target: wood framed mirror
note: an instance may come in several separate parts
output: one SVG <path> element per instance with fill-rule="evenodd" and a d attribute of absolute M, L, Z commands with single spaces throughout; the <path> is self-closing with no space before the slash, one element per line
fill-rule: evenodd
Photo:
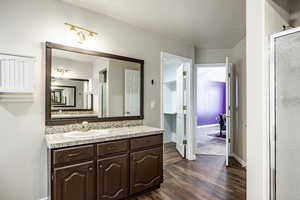
<path fill-rule="evenodd" d="M 144 61 L 138 59 L 83 49 L 47 42 L 46 43 L 46 125 L 60 125 L 76 123 L 80 123 L 84 121 L 95 122 L 129 120 L 136 120 L 144 118 Z"/>

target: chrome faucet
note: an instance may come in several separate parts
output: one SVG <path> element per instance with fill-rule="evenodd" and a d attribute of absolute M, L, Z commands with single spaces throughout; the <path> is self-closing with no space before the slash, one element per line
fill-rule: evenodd
<path fill-rule="evenodd" d="M 81 130 L 82 132 L 86 132 L 89 131 L 89 123 L 87 121 L 83 121 L 82 123 Z"/>

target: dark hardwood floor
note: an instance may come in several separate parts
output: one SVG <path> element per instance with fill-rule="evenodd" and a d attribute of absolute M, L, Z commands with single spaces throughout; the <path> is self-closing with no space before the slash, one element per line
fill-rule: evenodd
<path fill-rule="evenodd" d="M 189 161 L 182 159 L 176 151 L 174 143 L 164 145 L 164 182 L 159 189 L 132 198 L 132 200 L 246 200 L 246 172 L 233 158 L 230 162 L 230 167 L 226 168 L 225 165 L 225 156 L 198 155 L 196 161 Z"/>

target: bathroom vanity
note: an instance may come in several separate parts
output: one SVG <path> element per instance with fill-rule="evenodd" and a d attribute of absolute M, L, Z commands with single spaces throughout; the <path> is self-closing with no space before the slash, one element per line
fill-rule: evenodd
<path fill-rule="evenodd" d="M 86 133 L 87 137 L 72 137 L 66 133 L 50 134 L 45 136 L 49 150 L 49 183 L 51 194 L 51 200 L 92 200 L 125 199 L 130 196 L 149 190 L 158 188 L 163 181 L 163 130 L 145 126 L 138 126 L 136 127 L 128 127 L 107 129 L 105 133 L 89 137 L 89 132 Z"/>
<path fill-rule="evenodd" d="M 146 126 L 142 126 L 144 117 L 144 64 L 143 60 L 67 46 L 46 41 L 46 74 L 45 103 L 46 141 L 48 148 L 49 200 L 112 200 L 127 199 L 131 196 L 159 187 L 163 180 L 163 130 Z M 131 125 L 137 121 L 138 125 Z"/>

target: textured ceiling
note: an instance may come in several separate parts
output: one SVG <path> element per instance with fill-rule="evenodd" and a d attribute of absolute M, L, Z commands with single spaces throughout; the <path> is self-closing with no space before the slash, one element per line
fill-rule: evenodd
<path fill-rule="evenodd" d="M 245 0 L 62 0 L 65 2 L 103 14 L 149 31 L 158 33 L 169 37 L 181 39 L 200 48 L 216 49 L 231 48 L 241 40 L 245 35 Z"/>

